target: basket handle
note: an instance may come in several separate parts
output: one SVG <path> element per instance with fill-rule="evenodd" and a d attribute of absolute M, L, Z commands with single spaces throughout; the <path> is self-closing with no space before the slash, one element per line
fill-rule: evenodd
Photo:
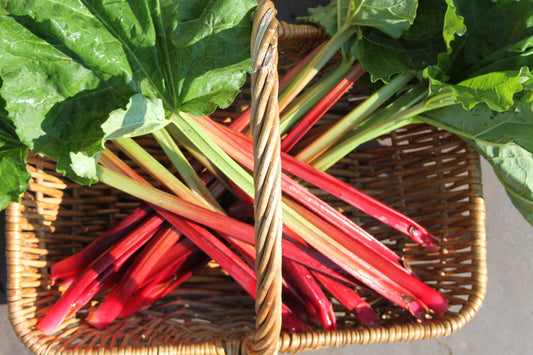
<path fill-rule="evenodd" d="M 282 227 L 281 204 L 281 170 L 278 95 L 278 74 L 277 70 L 278 52 L 278 23 L 274 6 L 271 1 L 258 0 L 258 6 L 255 12 L 253 25 L 251 45 L 251 61 L 252 65 L 251 78 L 251 114 L 250 123 L 253 141 L 254 165 L 253 177 L 255 189 L 254 204 L 256 257 L 255 268 L 257 277 L 255 310 L 256 314 L 256 331 L 252 339 L 247 342 L 246 351 L 251 354 L 277 354 L 279 346 L 279 337 L 281 330 L 281 314 L 282 310 L 281 291 L 281 241 Z"/>

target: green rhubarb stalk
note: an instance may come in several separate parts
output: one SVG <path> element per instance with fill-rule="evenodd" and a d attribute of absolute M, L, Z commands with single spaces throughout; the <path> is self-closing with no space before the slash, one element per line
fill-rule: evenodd
<path fill-rule="evenodd" d="M 187 138 L 190 143 L 212 164 L 224 174 L 235 184 L 250 196 L 254 196 L 253 177 L 232 159 L 217 145 L 216 145 L 188 115 L 180 112 L 175 112 L 170 115 L 170 119 L 183 136 Z"/>
<path fill-rule="evenodd" d="M 318 73 L 323 67 L 352 35 L 356 27 L 351 25 L 343 25 L 339 30 L 299 73 L 294 78 L 287 86 L 285 90 L 280 94 L 278 100 L 280 111 L 284 109 L 304 88 Z"/>
<path fill-rule="evenodd" d="M 187 185 L 190 189 L 205 200 L 211 203 L 221 209 L 216 200 L 204 184 L 179 147 L 172 138 L 166 128 L 152 133 L 154 137 L 172 163 Z"/>
<path fill-rule="evenodd" d="M 333 89 L 342 78 L 344 78 L 353 67 L 353 60 L 351 60 L 340 64 L 337 68 L 320 80 L 292 102 L 282 114 L 280 121 L 280 134 L 283 135 L 309 111 L 328 93 Z"/>
<path fill-rule="evenodd" d="M 372 115 L 364 122 L 354 130 L 347 133 L 334 145 L 315 159 L 312 165 L 318 170 L 325 171 L 355 149 L 361 144 L 376 138 L 384 134 L 400 128 L 415 122 L 415 117 L 427 111 L 448 106 L 455 104 L 450 93 L 446 93 L 437 95 L 424 99 L 427 95 L 427 89 L 422 87 L 418 87 L 413 89 L 398 99 L 382 110 Z"/>
<path fill-rule="evenodd" d="M 295 158 L 308 163 L 312 163 L 316 156 L 323 152 L 348 130 L 361 123 L 372 113 L 401 89 L 415 76 L 412 73 L 398 74 L 391 82 L 384 86 L 359 105 L 342 119 L 329 129 L 312 143 L 297 154 Z"/>
<path fill-rule="evenodd" d="M 132 139 L 130 138 L 121 138 L 113 140 L 113 143 L 118 147 L 156 180 L 166 187 L 175 194 L 180 197 L 189 202 L 201 205 L 209 209 L 213 209 L 212 205 L 202 197 L 195 193 L 187 186 L 178 179 L 156 159 Z"/>

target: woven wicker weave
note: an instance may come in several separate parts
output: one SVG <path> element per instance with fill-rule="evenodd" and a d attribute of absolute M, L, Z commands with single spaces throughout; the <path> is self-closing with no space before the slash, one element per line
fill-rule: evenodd
<path fill-rule="evenodd" d="M 50 279 L 48 267 L 53 263 L 79 250 L 102 232 L 121 219 L 139 203 L 134 199 L 99 183 L 89 188 L 65 180 L 55 172 L 53 163 L 42 157 L 30 156 L 27 164 L 33 178 L 21 202 L 10 205 L 6 213 L 6 225 L 9 316 L 16 333 L 28 348 L 39 354 L 71 353 L 80 354 L 217 354 L 296 352 L 338 345 L 415 340 L 447 335 L 459 329 L 472 318 L 481 305 L 485 293 L 486 277 L 484 217 L 479 156 L 457 136 L 423 125 L 414 125 L 394 132 L 360 148 L 335 166 L 329 172 L 411 216 L 435 234 L 443 237 L 443 246 L 439 252 L 429 253 L 396 232 L 378 223 L 321 191 L 312 191 L 348 215 L 402 256 L 424 282 L 442 292 L 449 299 L 450 309 L 445 315 L 420 322 L 415 320 L 402 309 L 371 293 L 362 293 L 381 317 L 380 327 L 366 328 L 332 299 L 338 319 L 338 331 L 320 331 L 298 334 L 278 331 L 280 325 L 275 311 L 262 311 L 258 305 L 258 312 L 267 312 L 266 323 L 272 340 L 263 341 L 259 335 L 262 325 L 256 319 L 255 302 L 225 272 L 212 262 L 167 297 L 136 316 L 115 322 L 106 330 L 96 330 L 83 321 L 87 308 L 70 318 L 56 334 L 48 337 L 35 329 L 36 320 L 45 314 L 61 290 Z M 307 49 L 316 42 L 312 40 L 284 42 L 280 47 L 280 68 L 301 57 L 301 49 Z M 140 142 L 156 155 L 157 148 L 150 139 L 140 138 Z M 313 38 L 317 33 L 307 29 L 295 38 Z M 337 115 L 350 106 L 349 100 L 337 106 Z M 293 33 L 284 24 L 278 33 Z M 222 116 L 232 116 L 231 112 L 225 111 Z"/>

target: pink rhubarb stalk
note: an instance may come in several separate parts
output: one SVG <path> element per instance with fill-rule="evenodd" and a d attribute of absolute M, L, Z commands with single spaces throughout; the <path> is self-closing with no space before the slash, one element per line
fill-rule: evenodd
<path fill-rule="evenodd" d="M 289 152 L 311 128 L 353 85 L 365 72 L 360 64 L 359 64 L 325 96 L 321 100 L 313 109 L 306 114 L 281 142 L 281 150 L 284 152 Z"/>
<path fill-rule="evenodd" d="M 163 219 L 157 215 L 153 215 L 146 219 L 123 238 L 90 264 L 78 277 L 37 324 L 37 328 L 48 334 L 52 334 L 59 325 L 71 314 L 71 310 L 77 307 L 78 301 L 87 288 L 95 280 L 110 267 L 117 271 L 126 261 L 129 257 L 142 247 L 154 234 L 163 222 Z"/>
<path fill-rule="evenodd" d="M 304 180 L 350 204 L 382 222 L 405 234 L 421 245 L 432 251 L 436 251 L 436 244 L 439 239 L 427 231 L 424 227 L 405 215 L 386 205 L 348 184 L 343 182 L 328 174 L 320 171 L 307 164 L 300 161 L 285 153 L 281 153 L 282 167 L 286 172 Z M 218 124 L 206 117 L 195 117 L 197 121 L 208 130 L 208 134 L 231 156 L 249 169 L 253 155 L 251 138 L 237 132 L 233 131 L 222 125 Z M 286 194 L 298 188 L 292 179 L 282 177 L 283 190 Z M 225 144 L 230 141 L 233 144 Z"/>
<path fill-rule="evenodd" d="M 311 52 L 307 55 L 293 67 L 280 79 L 279 84 L 279 89 L 281 93 L 290 82 L 313 58 L 326 44 L 327 40 L 318 46 Z M 235 131 L 241 132 L 245 131 L 249 125 L 250 121 L 250 116 L 251 108 L 249 107 L 244 111 L 235 119 L 228 125 Z M 289 101 L 286 100 L 279 103 L 279 110 L 281 111 L 288 105 Z"/>
<path fill-rule="evenodd" d="M 138 291 L 140 287 L 146 283 L 151 269 L 159 262 L 160 256 L 170 249 L 178 240 L 181 235 L 173 228 L 167 227 L 161 229 L 149 242 L 139 255 L 135 259 L 118 284 L 111 292 L 107 294 L 104 301 L 96 308 L 91 309 L 87 318 L 88 322 L 98 328 L 102 328 L 97 320 L 104 318 L 113 320 L 118 316 L 133 294 Z"/>
<path fill-rule="evenodd" d="M 168 269 L 174 271 L 165 278 L 159 278 L 155 279 L 143 287 L 130 298 L 120 313 L 119 318 L 129 318 L 138 312 L 150 307 L 153 303 L 169 294 L 174 289 L 187 280 L 198 270 L 212 259 L 199 249 L 197 249 L 183 258 L 177 259 L 180 261 Z"/>
<path fill-rule="evenodd" d="M 51 276 L 52 280 L 56 280 L 60 278 L 64 278 L 78 274 L 94 260 L 125 235 L 150 213 L 151 209 L 145 204 L 142 204 L 136 208 L 125 218 L 111 228 L 107 230 L 81 251 L 66 258 L 56 263 L 51 266 Z"/>

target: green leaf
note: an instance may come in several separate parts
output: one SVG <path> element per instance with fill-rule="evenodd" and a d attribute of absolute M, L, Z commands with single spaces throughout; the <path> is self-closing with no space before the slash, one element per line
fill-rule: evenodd
<path fill-rule="evenodd" d="M 338 20 L 339 19 L 338 12 L 342 13 L 341 18 L 345 20 L 348 7 L 348 0 L 341 0 L 340 2 L 336 0 L 332 0 L 330 4 L 324 6 L 320 5 L 316 7 L 308 9 L 308 16 L 298 17 L 298 22 L 303 23 L 312 23 L 320 26 L 329 37 L 333 37 L 341 25 Z"/>
<path fill-rule="evenodd" d="M 0 16 L 0 27 L 3 40 L 0 44 L 0 73 L 3 83 L 0 93 L 7 103 L 6 108 L 20 138 L 30 149 L 34 149 L 34 141 L 47 133 L 43 131 L 42 124 L 45 116 L 54 105 L 85 90 L 95 89 L 99 84 L 100 80 L 94 73 L 65 54 L 64 48 L 60 46 L 56 47 L 39 38 L 12 17 Z"/>
<path fill-rule="evenodd" d="M 88 167 L 80 168 L 81 162 L 75 160 L 81 157 L 86 157 L 83 161 L 87 163 L 97 164 L 97 154 L 104 150 L 105 134 L 101 126 L 107 119 L 109 113 L 117 109 L 117 102 L 125 105 L 125 100 L 112 89 L 104 84 L 102 88 L 84 91 L 74 96 L 56 104 L 46 113 L 41 123 L 43 134 L 34 141 L 33 152 L 41 152 L 57 160 L 57 171 L 64 174 L 74 181 L 81 184 L 89 184 L 97 182 L 94 167 Z"/>
<path fill-rule="evenodd" d="M 97 181 L 94 166 L 107 138 L 146 133 L 163 125 L 161 113 L 178 110 L 198 115 L 209 114 L 218 107 L 228 106 L 234 99 L 243 83 L 250 66 L 249 51 L 251 27 L 250 15 L 257 2 L 250 0 L 202 0 L 120 1 L 84 0 L 28 1 L 8 1 L 0 12 L 0 77 L 3 83 L 0 93 L 7 103 L 6 109 L 21 141 L 36 153 L 42 153 L 57 160 L 58 170 L 77 182 L 87 184 Z"/>
<path fill-rule="evenodd" d="M 127 60 L 118 44 L 90 13 L 75 1 L 54 2 L 52 7 L 42 6 L 44 2 L 35 2 L 24 5 L 17 1 L 10 2 L 6 9 L 16 16 L 0 15 L 0 24 L 4 41 L 0 44 L 0 73 L 3 83 L 0 93 L 7 103 L 6 108 L 21 141 L 36 153 L 42 153 L 57 160 L 58 170 L 78 182 L 87 184 L 96 181 L 96 175 L 78 175 L 75 171 L 91 171 L 74 168 L 72 157 L 78 156 L 82 151 L 84 155 L 93 156 L 102 150 L 103 133 L 100 127 L 108 112 L 124 105 L 127 99 L 124 95 L 133 93 L 129 85 L 131 77 Z M 55 23 L 49 19 L 52 15 Z"/>
<path fill-rule="evenodd" d="M 331 37 L 336 33 L 338 29 L 344 25 L 349 25 L 374 28 L 393 38 L 399 38 L 403 32 L 407 31 L 413 22 L 416 15 L 418 4 L 418 0 L 332 0 L 330 4 L 325 6 L 319 6 L 308 9 L 309 16 L 299 18 L 299 22 L 310 22 L 319 25 Z"/>
<path fill-rule="evenodd" d="M 432 92 L 437 93 L 452 91 L 455 102 L 461 103 L 465 109 L 469 110 L 479 103 L 486 103 L 493 111 L 505 111 L 511 108 L 515 103 L 515 95 L 524 90 L 524 83 L 533 78 L 530 71 L 526 66 L 515 71 L 505 71 L 482 74 L 465 80 L 455 85 L 446 83 L 432 77 L 439 77 L 443 79 L 444 75 L 435 68 L 427 69 L 426 74 L 430 80 Z"/>
<path fill-rule="evenodd" d="M 447 66 L 441 66 L 451 79 L 451 83 L 458 83 L 472 77 L 497 71 L 517 70 L 522 67 L 527 66 L 531 67 L 531 48 L 533 48 L 533 7 L 530 1 L 500 0 L 496 1 L 478 0 L 453 0 L 456 16 L 460 16 L 466 29 L 465 33 L 451 41 L 451 48 L 448 52 Z M 445 23 L 454 29 L 444 28 L 444 33 L 454 32 L 457 25 L 457 21 Z"/>
<path fill-rule="evenodd" d="M 75 0 L 41 1 L 14 0 L 6 2 L 4 16 L 13 19 L 26 29 L 25 36 L 31 41 L 29 45 L 37 45 L 40 52 L 57 54 L 62 52 L 62 57 L 57 58 L 63 71 L 58 70 L 56 81 L 63 85 L 75 85 L 76 81 L 69 76 L 75 69 L 65 65 L 64 61 L 75 66 L 84 66 L 90 74 L 107 83 L 128 98 L 135 89 L 132 79 L 133 73 L 121 43 L 117 39 L 86 6 L 87 1 Z M 42 60 L 42 66 L 54 64 L 51 57 L 37 58 L 37 52 L 27 52 L 28 48 L 21 49 L 17 52 L 26 54 L 25 59 L 33 62 Z M 5 45 L 16 47 L 22 43 L 9 39 Z M 73 93 L 65 90 L 64 94 L 68 97 L 80 91 L 76 89 Z M 27 67 L 32 68 L 28 63 Z"/>
<path fill-rule="evenodd" d="M 504 0 L 496 1 L 472 0 L 448 0 L 449 6 L 452 21 L 446 21 L 444 31 L 448 46 L 447 51 L 439 55 L 439 65 L 425 69 L 424 76 L 430 80 L 431 90 L 434 94 L 448 92 L 452 93 L 456 102 L 461 103 L 467 110 L 484 101 L 493 110 L 506 111 L 515 105 L 516 94 L 521 92 L 528 86 L 527 82 L 531 80 L 531 75 L 533 48 L 533 8 L 530 1 L 516 1 Z M 452 38 L 451 34 L 461 35 Z"/>
<path fill-rule="evenodd" d="M 30 176 L 26 169 L 26 165 L 25 160 L 27 156 L 28 150 L 26 146 L 20 142 L 15 132 L 15 128 L 8 119 L 4 107 L 4 102 L 0 99 L 0 175 L 2 178 L 2 182 L 0 185 L 0 210 L 5 208 L 12 202 L 19 201 L 21 195 L 26 189 Z"/>
<path fill-rule="evenodd" d="M 380 32 L 370 29 L 363 30 L 359 39 L 352 48 L 352 53 L 361 63 L 366 71 L 370 73 L 373 81 L 382 80 L 388 82 L 392 76 L 409 71 L 419 72 L 428 66 L 437 65 L 439 54 L 446 50 L 446 45 L 442 37 L 442 30 L 447 9 L 446 4 L 440 0 L 422 1 L 418 8 L 417 15 L 411 27 L 398 39 L 393 39 Z"/>
<path fill-rule="evenodd" d="M 204 0 L 170 1 L 161 1 L 160 13 L 157 13 L 157 20 L 161 27 L 157 30 L 162 37 L 161 42 L 165 50 L 161 51 L 161 62 L 167 65 L 167 79 L 172 102 L 176 109 L 199 116 L 210 114 L 218 107 L 225 108 L 231 104 L 245 81 L 246 73 L 250 68 L 250 57 L 251 11 L 256 7 L 256 1 L 248 0 Z"/>
<path fill-rule="evenodd" d="M 510 143 L 518 145 L 533 152 L 533 104 L 526 101 L 515 109 L 502 112 L 497 112 L 490 109 L 487 105 L 483 104 L 478 105 L 467 111 L 460 105 L 455 105 L 427 112 L 420 116 L 422 121 L 438 126 L 461 136 L 472 141 L 481 141 L 500 145 Z"/>
<path fill-rule="evenodd" d="M 515 206 L 531 225 L 533 225 L 533 153 L 516 144 L 510 143 L 503 145 L 492 144 L 480 141 L 469 141 L 490 163 L 502 184 L 505 188 L 508 195 Z"/>
<path fill-rule="evenodd" d="M 141 135 L 156 131 L 166 126 L 170 122 L 166 120 L 163 105 L 161 100 L 156 98 L 147 98 L 140 94 L 136 94 L 131 97 L 126 109 L 118 109 L 110 113 L 108 119 L 102 124 L 102 128 L 105 133 L 107 139 L 113 139 L 127 137 L 132 137 Z"/>
<path fill-rule="evenodd" d="M 418 1 L 414 0 L 350 0 L 349 9 L 346 21 L 347 25 L 363 26 L 375 28 L 393 38 L 399 38 L 403 32 L 407 31 L 414 20 L 416 15 L 418 5 Z"/>

